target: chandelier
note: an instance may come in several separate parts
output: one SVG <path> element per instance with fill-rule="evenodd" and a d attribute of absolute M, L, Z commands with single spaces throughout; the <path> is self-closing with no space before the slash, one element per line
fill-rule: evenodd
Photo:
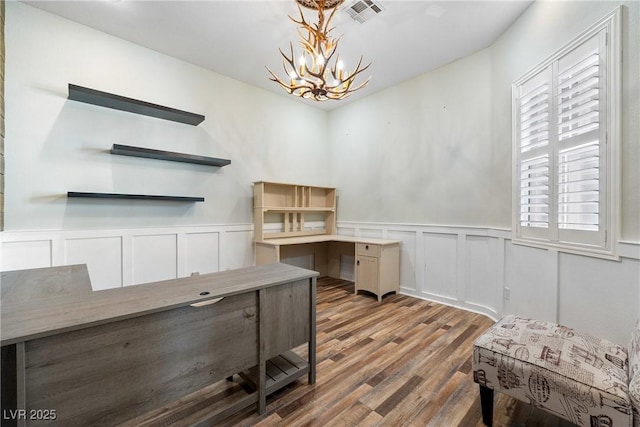
<path fill-rule="evenodd" d="M 285 81 L 277 77 L 273 71 L 267 67 L 271 76 L 270 80 L 276 82 L 290 94 L 318 101 L 324 101 L 329 99 L 338 100 L 343 99 L 367 85 L 370 77 L 358 85 L 354 85 L 357 76 L 368 68 L 371 64 L 362 67 L 362 55 L 355 69 L 349 72 L 344 69 L 344 65 L 336 51 L 340 37 L 332 38 L 329 33 L 335 28 L 330 27 L 330 23 L 336 12 L 338 7 L 344 0 L 296 0 L 300 16 L 299 21 L 290 16 L 288 17 L 295 23 L 299 25 L 298 34 L 302 38 L 299 42 L 303 52 L 297 57 L 294 54 L 293 43 L 290 42 L 290 56 L 286 55 L 280 48 L 280 53 L 283 58 L 283 68 L 288 77 Z M 318 23 L 307 23 L 300 5 L 318 11 Z M 325 10 L 331 10 L 329 16 L 325 19 Z"/>

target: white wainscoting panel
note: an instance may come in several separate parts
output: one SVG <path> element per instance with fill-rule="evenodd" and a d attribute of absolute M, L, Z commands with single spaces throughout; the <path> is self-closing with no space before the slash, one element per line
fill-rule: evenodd
<path fill-rule="evenodd" d="M 118 236 L 114 237 L 74 238 L 64 240 L 65 260 L 65 264 L 69 265 L 78 264 L 87 264 L 93 290 L 99 290 L 122 286 L 122 238 Z"/>
<path fill-rule="evenodd" d="M 219 233 L 189 233 L 185 235 L 186 245 L 185 249 L 186 275 L 190 275 L 194 273 L 205 274 L 219 271 Z"/>
<path fill-rule="evenodd" d="M 437 297 L 453 301 L 458 300 L 457 290 L 458 274 L 458 236 L 455 234 L 432 234 L 430 233 L 423 236 L 424 246 L 424 279 L 422 289 L 423 293 Z"/>
<path fill-rule="evenodd" d="M 75 264 L 87 264 L 93 288 L 97 290 L 187 276 L 196 271 L 202 274 L 228 269 L 254 265 L 253 246 L 253 224 L 229 225 L 180 226 L 161 228 L 148 228 L 117 230 L 83 230 L 3 231 L 0 269 L 4 271 Z"/>
<path fill-rule="evenodd" d="M 500 273 L 498 269 L 498 261 L 496 257 L 497 251 L 497 247 L 500 243 L 497 238 L 493 238 L 481 236 L 465 236 L 466 262 L 464 286 L 462 290 L 464 293 L 464 300 L 467 304 L 480 306 L 497 313 L 497 307 L 494 305 L 502 299 L 502 287 L 499 279 Z"/>
<path fill-rule="evenodd" d="M 168 235 L 155 235 L 133 236 L 133 283 L 137 284 L 172 279 L 178 277 L 177 260 L 177 234 L 170 234 Z"/>
<path fill-rule="evenodd" d="M 589 331 L 598 336 L 611 336 L 614 341 L 627 345 L 631 335 L 633 325 L 638 315 L 637 308 L 637 303 L 640 291 L 639 287 L 640 283 L 628 279 L 640 274 L 640 260 L 623 258 L 618 262 L 563 253 L 559 253 L 559 295 L 558 306 L 559 322 L 571 326 L 577 327 L 582 324 L 588 319 L 590 326 Z"/>
<path fill-rule="evenodd" d="M 417 241 L 417 236 L 415 232 L 404 230 L 399 230 L 389 229 L 386 235 L 387 239 L 397 240 L 401 241 L 400 250 L 400 281 L 404 289 L 415 291 L 417 290 L 417 269 L 416 258 L 418 254 Z"/>
<path fill-rule="evenodd" d="M 358 236 L 360 237 L 373 238 L 382 239 L 384 235 L 384 231 L 383 229 L 375 228 L 361 228 L 357 231 L 359 232 Z"/>
<path fill-rule="evenodd" d="M 224 232 L 220 233 L 220 270 L 234 269 L 249 266 L 254 264 L 253 233 L 252 225 L 249 229 L 244 229 L 239 227 L 236 229 L 228 229 Z"/>
<path fill-rule="evenodd" d="M 31 240 L 27 241 L 20 241 L 3 243 L 3 258 L 2 263 L 3 271 L 19 270 L 23 269 L 49 267 L 52 261 L 52 246 L 50 240 Z M 3 240 L 8 233 L 5 232 L 3 235 Z"/>
<path fill-rule="evenodd" d="M 557 295 L 558 291 L 556 257 L 557 253 L 527 246 L 508 244 L 505 253 L 505 287 L 510 289 L 510 298 L 505 303 L 504 309 L 505 313 L 513 313 L 537 319 L 553 322 L 557 321 Z"/>

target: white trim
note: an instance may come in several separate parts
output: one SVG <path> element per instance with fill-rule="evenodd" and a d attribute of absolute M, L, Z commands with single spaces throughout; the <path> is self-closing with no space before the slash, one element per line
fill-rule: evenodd
<path fill-rule="evenodd" d="M 490 307 L 487 307 L 470 303 L 460 303 L 457 300 L 433 294 L 419 292 L 407 289 L 403 289 L 400 294 L 411 296 L 422 300 L 435 302 L 452 307 L 464 309 L 464 310 L 479 314 L 484 315 L 495 321 L 496 321 L 501 317 L 496 310 Z"/>
<path fill-rule="evenodd" d="M 338 221 L 337 226 L 339 227 L 343 226 L 349 228 L 349 226 L 355 226 L 352 228 L 371 228 L 383 230 L 388 229 L 403 231 L 414 231 L 416 227 L 427 232 L 446 234 L 456 234 L 462 230 L 471 235 L 497 237 L 511 237 L 511 230 L 508 228 L 501 228 L 477 226 L 453 225 L 447 224 L 443 225 L 431 224 L 405 223 L 388 223 L 372 222 L 350 221 Z"/>
<path fill-rule="evenodd" d="M 359 228 L 374 229 L 378 229 L 385 233 L 390 230 L 415 232 L 417 228 L 421 230 L 420 235 L 424 233 L 443 234 L 457 234 L 463 231 L 468 235 L 473 236 L 479 236 L 499 238 L 518 245 L 519 241 L 513 239 L 513 233 L 511 229 L 507 228 L 501 228 L 473 226 L 424 224 L 406 223 L 408 224 L 394 223 L 366 222 L 345 221 L 337 221 L 337 228 L 350 229 L 354 230 L 356 236 L 360 235 Z M 640 259 L 640 241 L 636 242 L 625 240 L 618 240 L 619 253 L 617 258 Z M 527 246 L 533 246 L 542 249 L 552 249 L 547 245 L 545 246 L 541 245 L 537 246 L 529 244 Z M 579 255 L 586 255 L 577 251 L 573 251 L 569 253 L 573 253 Z M 570 252 L 562 250 L 561 252 Z"/>

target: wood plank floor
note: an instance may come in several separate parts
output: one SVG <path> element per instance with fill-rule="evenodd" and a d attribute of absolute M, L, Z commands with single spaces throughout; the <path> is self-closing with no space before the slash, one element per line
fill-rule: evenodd
<path fill-rule="evenodd" d="M 437 426 L 482 426 L 478 387 L 472 380 L 471 360 L 472 342 L 494 322 L 481 315 L 402 295 L 389 295 L 380 303 L 370 294 L 353 295 L 353 282 L 324 278 L 318 281 L 317 310 L 317 383 L 308 386 L 306 376 L 268 398 L 266 414 L 258 416 L 253 406 L 224 420 L 219 426 Z M 495 394 L 494 425 L 498 427 L 544 426 L 567 427 L 572 424 L 500 394 Z M 207 398 L 209 406 L 216 399 L 225 399 L 235 394 L 245 393 L 239 377 L 234 375 L 234 382 L 212 386 Z M 198 414 L 184 407 L 160 425 L 190 425 L 189 419 Z M 295 351 L 304 356 L 306 347 L 302 346 Z"/>

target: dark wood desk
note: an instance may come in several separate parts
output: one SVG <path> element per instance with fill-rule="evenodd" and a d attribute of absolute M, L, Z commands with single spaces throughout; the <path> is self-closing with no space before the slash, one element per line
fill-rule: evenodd
<path fill-rule="evenodd" d="M 167 405 L 210 384 L 240 372 L 251 371 L 256 374 L 257 390 L 230 410 L 238 410 L 257 402 L 258 412 L 264 412 L 266 394 L 306 374 L 310 383 L 315 383 L 315 292 L 317 272 L 281 264 L 266 265 L 121 288 L 88 292 L 85 286 L 77 285 L 78 292 L 64 292 L 75 287 L 73 280 L 61 287 L 59 293 L 24 289 L 23 294 L 31 297 L 1 298 L 2 383 L 3 389 L 3 424 L 32 425 L 99 426 L 116 425 Z M 308 359 L 297 371 L 273 384 L 266 384 L 266 361 L 308 342 Z M 30 287 L 38 286 L 47 275 L 47 268 L 28 271 L 2 273 L 3 284 L 18 280 Z M 230 413 L 225 411 L 206 415 L 205 421 L 212 422 Z M 82 278 L 82 273 L 72 268 L 68 272 Z M 16 408 L 25 412 L 9 412 Z"/>

